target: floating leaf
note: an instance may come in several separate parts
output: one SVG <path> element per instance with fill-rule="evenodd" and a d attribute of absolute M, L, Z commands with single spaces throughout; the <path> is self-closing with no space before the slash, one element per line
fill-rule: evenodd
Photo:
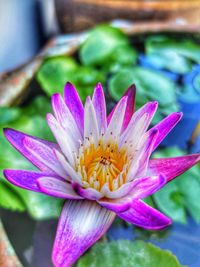
<path fill-rule="evenodd" d="M 77 67 L 77 65 L 74 59 L 67 57 L 61 56 L 63 57 L 57 57 L 48 59 L 43 63 L 38 72 L 36 77 L 42 87 L 42 88 L 47 94 L 49 96 L 56 92 L 62 92 L 64 86 L 67 81 L 70 81 L 70 74 L 76 71 Z"/>
<path fill-rule="evenodd" d="M 107 72 L 115 73 L 121 69 L 123 67 L 135 65 L 137 58 L 137 54 L 135 50 L 129 45 L 121 45 L 116 48 L 110 56 L 107 61 L 106 60 L 102 66 L 100 66 L 100 67 Z"/>
<path fill-rule="evenodd" d="M 167 115 L 172 112 L 179 110 L 176 102 L 175 85 L 172 81 L 162 74 L 155 71 L 140 67 L 134 67 L 132 68 L 125 68 L 120 71 L 116 74 L 109 80 L 109 91 L 112 97 L 117 101 L 120 99 L 124 92 L 131 84 L 135 83 L 137 88 L 136 108 L 138 108 L 145 104 L 147 101 L 157 100 L 159 104 L 159 108 L 154 123 L 159 121 L 162 117 L 162 115 Z"/>
<path fill-rule="evenodd" d="M 200 46 L 192 40 L 190 39 L 179 40 L 165 36 L 151 36 L 153 37 L 149 37 L 146 41 L 146 45 L 145 46 L 147 55 L 159 53 L 160 55 L 164 54 L 164 55 L 168 53 L 168 55 L 172 54 L 173 55 L 177 54 L 178 56 L 182 56 L 188 59 L 197 63 L 200 63 Z M 176 57 L 174 61 L 172 57 L 171 57 L 173 64 L 170 65 L 176 64 Z"/>
<path fill-rule="evenodd" d="M 170 217 L 175 221 L 183 223 L 186 223 L 186 211 L 184 205 L 184 201 L 183 196 L 179 187 L 178 186 L 177 182 L 174 180 L 156 193 L 153 196 L 156 203 L 160 210 Z"/>
<path fill-rule="evenodd" d="M 159 101 L 159 104 L 163 106 L 176 102 L 175 87 L 174 83 L 163 75 L 154 71 L 145 68 L 139 67 L 135 67 L 133 68 L 129 68 L 123 69 L 113 76 L 109 83 L 109 87 L 110 93 L 115 100 L 119 100 L 119 99 L 127 88 L 133 83 L 135 83 L 138 89 L 137 93 L 139 94 L 138 98 L 139 98 L 138 102 L 145 102 L 153 99 Z M 145 99 L 144 100 L 139 97 L 144 95 Z"/>
<path fill-rule="evenodd" d="M 94 245 L 88 253 L 81 258 L 78 262 L 78 267 L 128 267 L 154 267 L 158 266 L 167 267 L 181 267 L 181 266 L 177 259 L 171 252 L 166 250 L 162 250 L 159 248 L 149 243 L 146 243 L 142 241 L 131 242 L 127 240 L 119 240 L 119 241 L 107 243 L 98 243 Z"/>
<path fill-rule="evenodd" d="M 146 59 L 146 63 L 150 64 L 149 65 L 158 69 L 165 69 L 178 74 L 184 74 L 190 71 L 191 71 L 192 67 L 193 64 L 188 60 L 182 56 L 178 54 L 177 53 L 176 51 L 169 50 L 160 52 L 159 51 L 149 54 L 147 54 Z M 172 63 L 173 61 L 173 65 Z"/>
<path fill-rule="evenodd" d="M 185 173 L 181 175 L 177 182 L 179 189 L 180 190 L 183 197 L 184 205 L 186 209 L 197 223 L 200 223 L 200 207 L 199 203 L 200 189 L 200 170 L 199 166 L 196 166 L 191 169 Z"/>
<path fill-rule="evenodd" d="M 180 91 L 179 98 L 180 100 L 185 102 L 188 103 L 195 103 L 199 105 L 200 97 L 200 65 L 195 65 L 192 70 L 192 71 L 183 77 L 183 82 L 184 86 L 182 91 Z M 198 115 L 198 112 L 197 113 Z"/>
<path fill-rule="evenodd" d="M 89 36 L 80 49 L 79 53 L 81 61 L 84 65 L 87 65 L 98 66 L 110 61 L 113 57 L 116 50 L 123 46 L 127 46 L 129 43 L 128 37 L 118 29 L 107 25 L 100 25 L 94 29 L 90 32 Z"/>
<path fill-rule="evenodd" d="M 0 181 L 0 206 L 6 209 L 9 209 L 15 211 L 22 212 L 26 210 L 26 207 L 22 200 L 7 184 L 2 181 Z"/>
<path fill-rule="evenodd" d="M 82 100 L 85 101 L 87 95 L 91 95 L 93 91 L 94 87 L 99 81 L 103 83 L 105 82 L 105 78 L 103 74 L 96 70 L 89 67 L 81 66 L 76 63 L 74 59 L 68 57 L 64 57 L 53 58 L 46 60 L 42 65 L 37 74 L 37 78 L 42 88 L 47 94 L 49 96 L 57 92 L 62 93 L 66 82 L 70 81 L 75 85 Z"/>
<path fill-rule="evenodd" d="M 7 107 L 4 107 L 0 108 L 0 125 L 4 126 L 7 122 L 8 123 L 12 122 L 19 118 L 21 114 L 21 110 L 20 109 L 16 107 L 11 109 Z"/>

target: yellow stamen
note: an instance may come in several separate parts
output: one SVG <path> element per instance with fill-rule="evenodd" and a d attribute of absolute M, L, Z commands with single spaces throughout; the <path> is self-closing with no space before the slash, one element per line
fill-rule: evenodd
<path fill-rule="evenodd" d="M 85 145 L 80 147 L 78 156 L 76 158 L 76 162 L 75 167 L 76 171 L 80 173 L 85 185 L 90 185 L 88 186 L 96 189 L 100 191 L 103 186 L 107 183 L 109 190 L 113 191 L 117 189 L 124 183 L 125 183 L 130 161 L 126 149 L 119 149 L 118 144 L 115 142 L 103 143 L 101 139 L 98 143 L 97 147 L 95 147 L 93 142 L 90 142 Z"/>

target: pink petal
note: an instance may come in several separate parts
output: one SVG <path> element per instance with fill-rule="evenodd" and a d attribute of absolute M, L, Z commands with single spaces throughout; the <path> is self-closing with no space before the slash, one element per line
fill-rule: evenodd
<path fill-rule="evenodd" d="M 121 213 L 117 213 L 118 216 L 122 219 L 128 222 L 136 225 L 143 228 L 151 230 L 158 230 L 162 229 L 171 224 L 171 220 L 163 214 L 161 213 L 157 210 L 149 206 L 145 203 L 138 199 L 137 199 L 132 202 L 132 203 L 130 208 L 126 211 Z"/>
<path fill-rule="evenodd" d="M 60 95 L 60 94 L 57 93 L 52 96 L 52 107 L 54 111 L 55 116 L 59 124 L 63 127 L 65 131 L 66 139 L 71 139 L 71 143 L 72 142 L 76 143 L 73 145 L 78 146 L 79 146 L 79 140 L 82 140 L 82 137 L 78 127 L 74 118 L 64 101 Z"/>
<path fill-rule="evenodd" d="M 88 141 L 88 138 L 93 141 L 95 145 L 97 145 L 99 138 L 99 132 L 97 119 L 95 110 L 92 102 L 90 98 L 91 97 L 87 97 L 85 105 L 84 122 L 84 141 L 87 145 Z"/>
<path fill-rule="evenodd" d="M 62 181 L 55 178 L 49 177 L 39 177 L 41 178 L 37 179 L 37 183 L 42 193 L 43 192 L 45 194 L 56 197 L 61 198 L 69 199 L 74 200 L 74 199 L 78 200 L 83 198 L 77 194 L 73 189 L 71 184 L 66 181 Z"/>
<path fill-rule="evenodd" d="M 111 199 L 117 199 L 122 198 L 128 196 L 135 188 L 139 188 L 138 189 L 142 186 L 142 183 L 144 187 L 146 183 L 148 187 L 148 185 L 152 185 L 153 182 L 157 182 L 155 180 L 151 181 L 149 180 L 154 178 L 150 177 L 141 177 L 139 178 L 134 179 L 130 182 L 127 182 L 117 189 L 113 191 L 111 191 L 106 183 L 101 190 L 101 191 L 104 196 L 105 197 Z"/>
<path fill-rule="evenodd" d="M 67 136 L 65 131 L 64 130 L 57 121 L 52 114 L 48 113 L 47 116 L 47 122 L 49 126 L 63 153 L 71 164 L 73 164 L 74 163 L 73 152 L 77 152 L 77 147 L 74 147 L 74 143 L 69 139 L 67 139 Z"/>
<path fill-rule="evenodd" d="M 50 173 L 55 174 L 55 172 L 47 166 L 45 162 L 41 161 L 38 161 L 38 158 L 29 151 L 27 149 L 24 144 L 24 138 L 27 137 L 32 140 L 35 141 L 37 141 L 38 145 L 43 147 L 45 146 L 48 150 L 51 149 L 57 149 L 59 148 L 57 144 L 55 143 L 40 139 L 23 133 L 19 131 L 8 128 L 7 128 L 5 129 L 4 130 L 4 134 L 5 136 L 12 145 L 14 147 L 24 156 L 37 167 L 41 170 L 41 171 Z"/>
<path fill-rule="evenodd" d="M 83 105 L 79 96 L 74 86 L 69 82 L 65 85 L 64 92 L 64 98 L 65 102 L 74 118 L 77 124 L 82 135 L 83 137 L 84 121 L 84 110 Z"/>
<path fill-rule="evenodd" d="M 107 127 L 106 112 L 106 106 L 104 92 L 101 83 L 98 83 L 95 88 L 92 100 L 96 114 L 98 125 L 99 130 L 99 134 L 104 133 Z"/>
<path fill-rule="evenodd" d="M 115 217 L 115 214 L 103 208 L 94 201 L 88 201 L 85 200 L 81 201 L 67 201 L 64 207 L 60 218 L 55 241 L 54 245 L 52 258 L 53 262 L 56 267 L 69 267 L 91 246 L 106 232 L 111 225 Z"/>
<path fill-rule="evenodd" d="M 41 192 L 37 184 L 37 179 L 41 177 L 49 177 L 49 174 L 47 174 L 39 172 L 22 170 L 11 170 L 7 169 L 5 170 L 4 171 L 4 175 L 8 181 L 17 186 L 28 190 L 39 192 Z M 54 178 L 57 179 L 55 178 L 59 179 L 60 178 L 55 176 Z"/>
<path fill-rule="evenodd" d="M 45 144 L 42 143 L 35 139 L 34 139 L 27 136 L 25 138 L 24 136 L 23 144 L 27 151 L 39 162 L 41 162 L 47 166 L 52 171 L 65 179 L 67 175 L 67 173 L 66 173 L 57 159 L 54 153 L 54 150 L 49 147 Z"/>
<path fill-rule="evenodd" d="M 124 95 L 127 96 L 127 104 L 122 127 L 122 132 L 126 129 L 131 119 L 134 112 L 135 101 L 136 91 L 136 87 L 134 83 L 133 85 L 131 85 L 125 93 Z"/>
<path fill-rule="evenodd" d="M 115 199 L 103 198 L 97 202 L 101 205 L 101 206 L 112 211 L 117 212 L 115 213 L 120 213 L 125 211 L 129 209 L 131 205 L 132 201 L 132 199 L 128 197 L 125 196 L 125 197 Z"/>
<path fill-rule="evenodd" d="M 148 135 L 145 142 L 144 140 L 144 143 L 141 149 L 141 156 L 139 158 L 138 165 L 138 169 L 135 177 L 142 176 L 146 175 L 147 167 L 148 167 L 149 159 L 151 155 L 153 148 L 155 141 L 156 143 L 157 137 L 159 133 L 157 129 L 154 129 L 149 135 L 149 137 Z M 144 139 L 145 141 L 145 136 Z"/>
<path fill-rule="evenodd" d="M 200 161 L 200 154 L 191 154 L 193 155 L 189 155 L 172 158 L 159 158 L 151 159 L 149 162 L 148 170 L 148 174 L 152 175 L 156 175 L 163 174 L 166 178 L 168 182 L 170 181 L 184 172 Z"/>
<path fill-rule="evenodd" d="M 144 198 L 152 194 L 157 191 L 161 188 L 166 184 L 166 179 L 164 176 L 160 175 L 161 176 L 154 176 L 138 178 L 134 180 L 134 185 L 132 189 L 126 196 L 119 198 L 115 199 L 111 199 L 105 198 L 99 200 L 98 203 L 104 207 L 113 211 L 117 213 L 120 212 L 127 210 L 135 199 Z"/>
<path fill-rule="evenodd" d="M 143 178 L 138 178 L 135 180 L 139 180 L 139 181 L 133 189 L 128 195 L 127 197 L 129 197 L 132 199 L 146 198 L 147 197 L 151 195 L 163 187 L 166 183 L 167 182 L 165 177 L 163 175 L 160 175 L 156 176 L 151 176 Z"/>
<path fill-rule="evenodd" d="M 130 86 L 124 94 L 123 97 L 126 96 L 127 96 L 127 104 L 122 127 L 122 133 L 125 130 L 129 123 L 134 112 L 135 100 L 136 92 L 136 88 L 134 84 Z M 108 124 L 109 124 L 112 117 L 115 109 L 116 109 L 117 105 L 115 105 L 115 106 L 109 115 L 108 114 L 107 120 Z"/>
<path fill-rule="evenodd" d="M 74 189 L 75 193 L 76 191 L 78 195 L 79 195 L 85 199 L 93 200 L 97 200 L 103 197 L 103 194 L 95 189 L 93 188 L 83 188 L 77 183 L 72 183 L 72 185 Z"/>
<path fill-rule="evenodd" d="M 63 154 L 56 150 L 54 151 L 57 158 L 60 163 L 65 171 L 68 175 L 69 177 L 65 180 L 71 181 L 75 181 L 77 183 L 82 185 L 82 178 L 80 174 L 75 171 L 74 167 L 70 165 L 68 161 L 67 161 L 63 155 Z"/>
<path fill-rule="evenodd" d="M 134 181 L 128 182 L 122 185 L 119 189 L 112 191 L 109 189 L 109 187 L 107 183 L 105 183 L 101 190 L 101 194 L 102 193 L 104 197 L 111 199 L 116 199 L 121 198 L 125 196 L 135 187 L 136 181 L 135 179 Z"/>
<path fill-rule="evenodd" d="M 149 130 L 149 133 L 155 129 L 155 128 L 159 130 L 159 134 L 153 148 L 154 151 L 162 141 L 168 134 L 176 125 L 180 120 L 182 117 L 182 112 L 176 112 L 174 113 L 173 113 L 168 116 L 159 123 Z"/>
<path fill-rule="evenodd" d="M 127 98 L 125 95 L 118 103 L 116 109 L 115 109 L 109 124 L 107 128 L 104 136 L 104 140 L 107 141 L 111 138 L 118 138 L 120 135 L 124 118 L 126 108 L 127 104 Z"/>
<path fill-rule="evenodd" d="M 147 134 L 143 136 L 142 145 L 141 143 L 140 147 L 135 155 L 130 167 L 129 171 L 127 175 L 127 180 L 130 181 L 134 179 L 136 177 L 141 177 L 146 176 L 146 173 L 149 161 L 149 158 L 152 152 L 152 149 L 155 141 L 156 141 L 158 134 L 158 130 L 156 129 L 149 134 Z"/>
<path fill-rule="evenodd" d="M 156 101 L 152 101 L 154 102 L 149 102 L 146 104 L 141 108 L 134 113 L 126 129 L 121 136 L 120 140 L 120 144 L 123 145 L 125 141 L 126 142 L 127 142 L 132 139 L 137 138 L 137 140 L 140 140 L 142 136 L 145 132 L 149 126 L 150 123 L 156 111 L 158 104 Z M 135 129 L 138 129 L 137 128 L 142 129 L 142 133 L 138 130 L 137 130 L 138 134 L 136 133 Z M 138 126 L 139 124 L 140 126 L 142 119 L 143 121 L 145 117 L 145 120 L 139 128 Z"/>

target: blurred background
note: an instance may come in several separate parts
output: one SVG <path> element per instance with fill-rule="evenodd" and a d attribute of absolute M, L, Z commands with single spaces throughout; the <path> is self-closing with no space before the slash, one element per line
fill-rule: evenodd
<path fill-rule="evenodd" d="M 137 87 L 137 96 L 136 107 L 138 108 L 148 101 L 159 100 L 159 109 L 152 123 L 156 123 L 172 112 L 184 111 L 183 119 L 160 146 L 154 157 L 169 157 L 200 152 L 200 0 L 194 0 L 93 0 L 0 0 L 0 163 L 0 215 L 2 223 L 0 223 L 0 267 L 8 267 L 21 266 L 48 267 L 52 266 L 50 255 L 58 219 L 63 201 L 14 187 L 5 180 L 2 173 L 3 168 L 24 169 L 34 169 L 31 165 L 10 146 L 3 136 L 2 128 L 11 127 L 42 138 L 54 140 L 45 122 L 45 114 L 51 111 L 50 96 L 55 92 L 62 92 L 64 84 L 69 80 L 75 84 L 83 102 L 88 94 L 92 94 L 95 84 L 100 81 L 103 85 L 105 91 L 108 111 L 115 105 L 130 84 L 135 83 Z M 170 250 L 180 261 L 180 266 L 200 267 L 200 252 L 200 167 L 196 166 L 178 178 L 152 197 L 145 200 L 151 205 L 159 209 L 174 220 L 174 224 L 167 229 L 159 232 L 145 231 L 117 220 L 107 234 L 107 241 L 127 239 L 134 245 L 137 240 L 148 241 L 161 248 Z M 145 250 L 150 254 L 152 259 L 159 260 L 146 244 Z M 164 250 L 159 250 L 160 255 L 166 256 Z M 81 259 L 77 266 L 83 267 Z"/>

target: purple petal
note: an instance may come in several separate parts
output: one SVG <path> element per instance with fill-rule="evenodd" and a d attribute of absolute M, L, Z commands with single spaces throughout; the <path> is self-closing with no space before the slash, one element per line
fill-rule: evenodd
<path fill-rule="evenodd" d="M 88 201 L 85 200 L 81 201 L 67 201 L 64 207 L 60 218 L 55 241 L 54 245 L 52 258 L 55 266 L 60 267 L 69 267 L 91 246 L 106 232 L 111 225 L 115 217 L 115 214 L 103 208 L 94 201 Z"/>
<path fill-rule="evenodd" d="M 176 112 L 174 113 L 173 113 L 168 116 L 159 123 L 149 130 L 149 132 L 153 131 L 155 128 L 159 130 L 159 134 L 153 148 L 154 151 L 162 141 L 175 126 L 180 120 L 182 117 L 182 112 Z"/>
<path fill-rule="evenodd" d="M 148 174 L 151 175 L 156 175 L 163 174 L 166 178 L 168 182 L 170 181 L 184 172 L 200 161 L 200 154 L 193 154 L 191 155 L 183 156 L 172 158 L 166 158 L 152 159 L 149 161 Z"/>
<path fill-rule="evenodd" d="M 8 169 L 4 170 L 4 175 L 8 181 L 17 186 L 28 190 L 39 192 L 41 192 L 37 184 L 37 179 L 41 177 L 49 177 L 49 174 L 45 174 L 45 173 L 31 171 L 21 170 L 11 170 Z M 60 178 L 56 177 L 54 177 L 58 179 Z"/>
<path fill-rule="evenodd" d="M 134 84 L 127 89 L 127 90 L 122 97 L 127 96 L 127 104 L 122 127 L 122 132 L 123 132 L 129 123 L 134 112 L 135 100 L 136 92 L 136 88 Z M 115 109 L 116 109 L 117 105 L 115 105 L 115 106 L 108 116 L 107 119 L 107 123 L 109 124 L 112 117 Z"/>
<path fill-rule="evenodd" d="M 71 164 L 73 164 L 74 160 L 73 155 L 73 151 L 77 151 L 77 148 L 75 148 L 73 142 L 72 143 L 70 139 L 67 139 L 67 137 L 66 133 L 59 123 L 57 121 L 52 114 L 48 113 L 46 117 L 47 118 L 47 122 L 49 126 L 61 149 L 63 153 Z"/>
<path fill-rule="evenodd" d="M 120 213 L 125 211 L 129 209 L 131 205 L 132 201 L 132 199 L 127 197 L 124 197 L 116 199 L 103 198 L 97 202 L 101 205 L 101 206 L 112 211 L 117 212 L 115 213 Z"/>
<path fill-rule="evenodd" d="M 103 194 L 95 189 L 93 188 L 85 188 L 85 189 L 80 186 L 80 185 L 76 183 L 72 183 L 73 188 L 76 193 L 77 191 L 77 194 L 86 199 L 93 200 L 97 200 L 103 197 Z"/>
<path fill-rule="evenodd" d="M 149 102 L 142 107 L 134 113 L 126 129 L 121 136 L 120 140 L 120 144 L 122 145 L 126 142 L 128 142 L 131 140 L 133 140 L 135 144 L 135 139 L 138 140 L 140 140 L 142 136 L 146 131 L 156 111 L 158 104 L 156 101 L 152 101 L 154 102 Z"/>
<path fill-rule="evenodd" d="M 43 192 L 45 194 L 56 197 L 61 198 L 69 199 L 74 200 L 74 199 L 78 200 L 82 199 L 73 189 L 71 183 L 69 183 L 66 181 L 62 181 L 55 178 L 49 177 L 42 177 L 38 179 L 37 178 L 37 183 L 42 193 Z"/>
<path fill-rule="evenodd" d="M 142 138 L 144 139 L 143 142 L 138 150 L 138 153 L 136 153 L 135 157 L 132 162 L 128 173 L 127 176 L 127 180 L 130 181 L 134 179 L 136 177 L 142 177 L 146 176 L 146 172 L 148 167 L 149 162 L 149 158 L 152 152 L 152 149 L 155 141 L 156 141 L 158 134 L 158 130 L 156 129 L 149 134 L 147 134 Z"/>
<path fill-rule="evenodd" d="M 95 145 L 97 145 L 99 138 L 99 134 L 98 123 L 95 110 L 92 102 L 90 98 L 91 97 L 87 97 L 85 105 L 84 118 L 84 142 L 88 143 L 88 138 L 92 138 L 94 142 Z"/>
<path fill-rule="evenodd" d="M 135 100 L 136 92 L 136 88 L 134 84 L 132 85 L 131 85 L 125 93 L 124 95 L 128 97 L 127 100 L 127 104 L 122 127 L 122 132 L 126 129 L 131 119 L 134 112 Z"/>
<path fill-rule="evenodd" d="M 9 128 L 5 128 L 4 131 L 5 136 L 12 145 L 13 146 L 31 162 L 43 172 L 54 173 L 47 165 L 43 162 L 38 161 L 37 157 L 36 157 L 31 153 L 27 149 L 24 145 L 24 138 L 27 137 L 32 140 L 35 141 L 33 140 L 37 141 L 39 147 L 40 145 L 43 146 L 45 146 L 49 148 L 50 149 L 58 149 L 58 145 L 55 143 L 40 139 L 23 133 L 19 131 L 14 130 Z"/>
<path fill-rule="evenodd" d="M 72 115 L 67 106 L 60 95 L 60 94 L 57 93 L 52 96 L 52 107 L 57 120 L 59 123 L 65 130 L 67 139 L 72 139 L 70 140 L 76 144 L 73 144 L 77 146 L 79 145 L 78 140 L 80 139 L 81 141 L 82 137 L 81 134 L 75 120 L 74 119 L 73 115 Z"/>
<path fill-rule="evenodd" d="M 132 125 L 128 126 L 132 128 L 133 124 L 139 120 L 144 114 L 148 114 L 147 127 L 148 127 L 157 109 L 158 105 L 157 101 L 152 101 L 147 103 L 142 107 L 135 112 L 132 117 L 130 123 Z"/>
<path fill-rule="evenodd" d="M 101 190 L 101 191 L 106 198 L 113 199 L 117 199 L 122 198 L 129 195 L 132 191 L 133 190 L 138 186 L 139 189 L 141 186 L 141 184 L 145 185 L 146 183 L 150 185 L 151 184 L 153 183 L 148 180 L 152 178 L 150 177 L 139 177 L 141 178 L 134 179 L 131 181 L 124 184 L 120 187 L 117 189 L 113 191 L 110 190 L 107 183 L 106 182 Z"/>
<path fill-rule="evenodd" d="M 45 144 L 42 143 L 37 140 L 34 139 L 27 136 L 25 136 L 23 142 L 24 146 L 29 153 L 39 162 L 41 162 L 47 166 L 52 171 L 65 179 L 67 175 L 67 173 L 66 173 L 57 159 L 53 149 L 52 149 Z"/>
<path fill-rule="evenodd" d="M 143 228 L 153 230 L 158 230 L 162 229 L 171 224 L 171 220 L 163 214 L 161 213 L 157 210 L 149 206 L 145 203 L 138 199 L 133 201 L 130 208 L 126 211 L 121 213 L 117 213 L 118 216 L 124 220 L 128 222 L 136 225 Z"/>
<path fill-rule="evenodd" d="M 134 182 L 134 185 L 132 189 L 125 197 L 114 199 L 109 199 L 107 198 L 101 199 L 97 202 L 104 207 L 113 211 L 117 213 L 120 212 L 127 210 L 135 199 L 144 198 L 152 194 L 161 188 L 166 184 L 166 179 L 164 176 L 160 175 L 161 176 L 144 177 L 135 179 L 132 183 L 133 184 Z"/>
<path fill-rule="evenodd" d="M 83 137 L 84 121 L 84 110 L 83 105 L 79 96 L 74 86 L 69 82 L 65 85 L 64 92 L 64 98 L 65 102 L 74 118 L 77 124 L 82 135 Z"/>
<path fill-rule="evenodd" d="M 110 199 L 118 199 L 123 197 L 129 194 L 130 190 L 131 192 L 132 190 L 135 186 L 138 181 L 134 180 L 135 181 L 128 182 L 124 184 L 116 190 L 112 191 L 110 189 L 108 185 L 108 183 L 105 183 L 101 190 L 101 191 L 103 195 L 104 196 Z"/>
<path fill-rule="evenodd" d="M 95 89 L 92 100 L 96 114 L 99 130 L 99 134 L 104 133 L 107 127 L 106 112 L 106 106 L 104 92 L 101 83 L 98 83 L 95 88 Z"/>
<path fill-rule="evenodd" d="M 139 178 L 135 180 L 139 180 L 139 181 L 133 189 L 128 195 L 129 198 L 134 199 L 145 198 L 151 195 L 163 187 L 166 183 L 167 182 L 166 177 L 162 176 L 164 175 L 161 175 L 157 176 L 151 176 L 143 178 Z"/>
<path fill-rule="evenodd" d="M 76 172 L 72 164 L 72 167 L 67 160 L 65 158 L 63 154 L 56 150 L 54 151 L 57 158 L 65 171 L 68 175 L 68 178 L 67 176 L 66 180 L 71 181 L 75 181 L 77 183 L 82 185 L 82 179 L 81 175 Z"/>
<path fill-rule="evenodd" d="M 127 98 L 125 95 L 118 103 L 116 108 L 114 111 L 113 115 L 107 128 L 104 136 L 104 140 L 107 141 L 111 138 L 117 138 L 121 135 L 120 134 L 122 127 L 125 113 L 127 104 Z"/>
<path fill-rule="evenodd" d="M 136 177 L 140 176 L 144 176 L 146 174 L 147 166 L 148 168 L 149 159 L 151 155 L 155 141 L 157 140 L 157 137 L 159 133 L 157 129 L 154 129 L 147 137 L 146 141 L 144 141 L 144 143 L 141 149 L 141 156 L 139 157 L 138 168 L 136 175 Z M 145 137 L 144 138 L 145 140 Z"/>

